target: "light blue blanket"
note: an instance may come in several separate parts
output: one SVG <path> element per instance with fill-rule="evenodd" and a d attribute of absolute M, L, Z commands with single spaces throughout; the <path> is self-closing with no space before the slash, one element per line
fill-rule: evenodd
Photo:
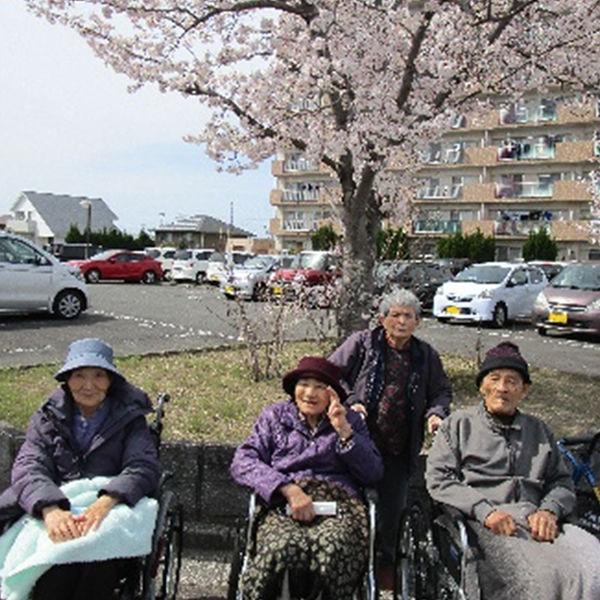
<path fill-rule="evenodd" d="M 143 497 L 133 508 L 123 504 L 116 505 L 108 514 L 97 531 L 91 531 L 84 537 L 55 544 L 49 539 L 42 521 L 27 515 L 15 523 L 0 539 L 0 597 L 5 600 L 25 600 L 39 577 L 52 566 L 58 564 L 94 561 L 147 555 L 151 551 L 152 537 L 158 507 L 157 500 Z M 72 510 L 84 509 L 97 499 L 97 492 L 111 480 L 105 477 L 97 477 L 92 479 L 82 479 L 65 484 L 61 488 L 71 502 Z"/>

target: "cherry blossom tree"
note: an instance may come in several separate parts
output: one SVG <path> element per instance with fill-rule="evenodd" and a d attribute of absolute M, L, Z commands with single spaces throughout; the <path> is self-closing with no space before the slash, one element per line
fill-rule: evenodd
<path fill-rule="evenodd" d="M 406 216 L 417 152 L 444 129 L 455 114 L 486 109 L 499 94 L 517 97 L 526 90 L 566 89 L 586 93 L 599 88 L 600 4 L 597 0 L 24 0 L 35 13 L 78 30 L 102 60 L 131 79 L 133 87 L 154 84 L 161 90 L 195 97 L 212 111 L 204 130 L 192 135 L 223 168 L 235 171 L 252 167 L 283 149 L 299 151 L 328 168 L 339 185 L 344 241 L 344 293 L 340 318 L 342 335 L 365 325 L 362 316 L 370 305 L 377 232 L 384 217 L 394 214 L 398 225 Z"/>

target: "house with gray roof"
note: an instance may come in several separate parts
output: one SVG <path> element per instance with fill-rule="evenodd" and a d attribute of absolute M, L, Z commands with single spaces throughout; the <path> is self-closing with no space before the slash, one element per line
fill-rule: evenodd
<path fill-rule="evenodd" d="M 28 191 L 23 191 L 11 207 L 11 215 L 6 224 L 6 229 L 32 239 L 36 243 L 42 246 L 52 246 L 64 243 L 64 239 L 72 225 L 76 225 L 80 232 L 86 231 L 89 219 L 90 231 L 98 231 L 116 229 L 115 221 L 119 218 L 102 199 Z"/>
<path fill-rule="evenodd" d="M 215 218 L 205 215 L 197 215 L 180 219 L 173 223 L 161 225 L 155 229 L 156 246 L 171 246 L 185 248 L 212 248 L 222 251 L 226 250 L 228 238 L 253 238 L 254 234 Z"/>

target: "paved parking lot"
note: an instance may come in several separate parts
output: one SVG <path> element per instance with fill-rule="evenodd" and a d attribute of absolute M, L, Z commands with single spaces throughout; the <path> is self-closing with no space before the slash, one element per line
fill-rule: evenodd
<path fill-rule="evenodd" d="M 125 355 L 198 349 L 236 343 L 240 340 L 240 325 L 235 302 L 224 299 L 216 288 L 205 285 L 179 284 L 146 285 L 115 283 L 102 283 L 90 286 L 92 305 L 89 311 L 73 321 L 60 321 L 48 316 L 0 316 L 0 366 L 57 363 L 63 359 L 68 345 L 74 339 L 92 336 L 102 337 L 114 347 L 118 355 Z M 482 354 L 502 339 L 511 338 L 520 345 L 524 354 L 533 365 L 586 374 L 600 374 L 600 340 L 557 336 L 540 337 L 528 323 L 510 324 L 508 328 L 501 330 L 461 324 L 441 324 L 427 314 L 417 333 L 441 351 L 476 358 L 479 346 Z M 323 329 L 324 311 L 310 311 L 306 320 L 290 324 L 286 332 L 301 338 L 313 335 L 317 327 Z M 271 317 L 263 303 L 245 302 L 244 307 L 252 318 L 266 327 Z"/>

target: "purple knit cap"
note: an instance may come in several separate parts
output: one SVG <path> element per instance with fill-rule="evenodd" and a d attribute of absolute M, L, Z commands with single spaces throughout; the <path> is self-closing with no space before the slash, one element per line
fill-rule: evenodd
<path fill-rule="evenodd" d="M 515 343 L 508 341 L 504 341 L 489 350 L 486 355 L 476 379 L 477 386 L 479 387 L 484 377 L 490 372 L 496 369 L 513 369 L 520 373 L 525 384 L 531 384 L 528 365 L 520 353 L 519 348 Z"/>

